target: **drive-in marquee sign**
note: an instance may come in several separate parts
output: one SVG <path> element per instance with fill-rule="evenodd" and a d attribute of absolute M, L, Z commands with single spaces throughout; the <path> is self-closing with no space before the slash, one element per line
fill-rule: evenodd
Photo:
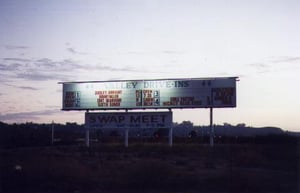
<path fill-rule="evenodd" d="M 72 82 L 62 82 L 63 88 L 63 110 L 102 110 L 133 109 L 159 109 L 182 108 L 212 108 L 235 107 L 236 105 L 236 77 L 221 77 L 217 78 L 206 78 L 184 79 L 167 79 L 133 80 L 109 81 Z"/>

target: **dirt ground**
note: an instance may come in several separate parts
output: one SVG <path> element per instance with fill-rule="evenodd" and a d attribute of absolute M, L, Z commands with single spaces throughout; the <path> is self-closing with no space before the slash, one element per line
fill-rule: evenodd
<path fill-rule="evenodd" d="M 81 146 L 26 147 L 28 148 L 6 149 L 0 150 L 1 155 L 0 166 L 0 192 L 45 192 L 49 193 L 58 192 L 74 193 L 89 192 L 93 193 L 140 192 L 153 192 L 160 193 L 177 192 L 194 193 L 198 192 L 217 193 L 227 193 L 231 192 L 244 193 L 254 193 L 258 192 L 267 193 L 300 193 L 299 144 L 235 144 L 217 145 L 213 148 L 207 145 L 193 144 L 176 144 L 171 148 L 164 144 L 131 144 L 127 149 L 119 144 L 96 144 L 89 148 Z"/>

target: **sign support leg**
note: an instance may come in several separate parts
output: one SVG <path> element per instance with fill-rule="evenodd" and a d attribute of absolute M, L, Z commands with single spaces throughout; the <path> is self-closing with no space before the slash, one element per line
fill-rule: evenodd
<path fill-rule="evenodd" d="M 171 120 L 171 125 L 169 129 L 169 146 L 172 147 L 173 143 L 173 125 Z M 170 110 L 169 108 L 169 112 L 172 112 L 171 108 Z"/>
<path fill-rule="evenodd" d="M 86 147 L 89 147 L 90 145 L 90 141 L 89 128 L 89 124 L 88 126 L 87 122 L 86 118 L 87 120 L 87 116 L 88 110 L 85 114 L 85 132 L 86 130 L 85 137 L 85 143 Z"/>
<path fill-rule="evenodd" d="M 51 145 L 55 144 L 54 143 L 54 121 L 52 121 L 51 135 Z"/>
<path fill-rule="evenodd" d="M 128 147 L 128 141 L 129 129 L 127 126 L 125 129 L 125 139 L 124 143 L 125 147 Z M 128 109 L 126 109 L 125 112 L 128 113 Z"/>
<path fill-rule="evenodd" d="M 214 145 L 214 134 L 213 119 L 213 109 L 214 108 L 210 107 L 210 146 L 213 147 Z"/>
<path fill-rule="evenodd" d="M 173 143 L 173 129 L 171 126 L 169 129 L 169 146 L 172 147 Z"/>
<path fill-rule="evenodd" d="M 85 139 L 86 143 L 86 147 L 89 147 L 90 145 L 89 131 L 89 129 L 90 128 L 86 127 L 86 141 Z"/>
<path fill-rule="evenodd" d="M 125 147 L 128 147 L 128 141 L 129 129 L 127 128 L 125 128 Z"/>

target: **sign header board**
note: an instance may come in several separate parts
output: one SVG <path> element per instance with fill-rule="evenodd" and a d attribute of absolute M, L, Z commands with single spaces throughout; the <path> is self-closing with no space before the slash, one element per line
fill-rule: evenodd
<path fill-rule="evenodd" d="M 108 109 L 112 110 L 125 109 L 159 109 L 182 108 L 207 108 L 211 107 L 215 108 L 232 107 L 236 107 L 236 77 L 228 77 L 224 78 L 214 78 L 180 79 L 167 79 L 145 80 L 133 80 L 111 81 L 79 82 L 63 82 L 63 110 L 104 110 Z"/>
<path fill-rule="evenodd" d="M 86 113 L 85 116 L 85 123 L 88 127 L 107 128 L 163 128 L 170 128 L 172 125 L 172 112 L 118 112 L 116 113 Z"/>

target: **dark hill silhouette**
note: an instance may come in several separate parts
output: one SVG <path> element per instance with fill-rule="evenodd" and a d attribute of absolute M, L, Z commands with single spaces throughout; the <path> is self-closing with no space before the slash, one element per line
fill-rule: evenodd
<path fill-rule="evenodd" d="M 226 124 L 222 125 L 214 125 L 214 135 L 217 136 L 229 136 L 250 137 L 257 136 L 278 135 L 282 135 L 286 133 L 286 132 L 281 129 L 281 128 L 268 126 L 270 127 L 249 127 L 244 124 L 239 124 L 235 126 L 229 124 Z M 184 122 L 180 124 L 174 124 L 174 131 L 175 135 L 182 136 L 188 136 L 188 134 L 192 131 L 196 131 L 197 135 L 204 136 L 209 136 L 210 134 L 210 126 L 194 126 L 193 123 L 189 122 Z"/>

